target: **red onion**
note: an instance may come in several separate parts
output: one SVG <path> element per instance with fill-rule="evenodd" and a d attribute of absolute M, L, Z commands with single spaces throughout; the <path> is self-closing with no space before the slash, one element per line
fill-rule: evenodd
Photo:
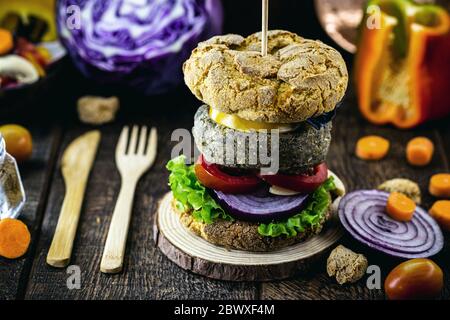
<path fill-rule="evenodd" d="M 361 190 L 347 194 L 341 201 L 339 205 L 339 216 L 343 225 L 354 238 L 372 248 L 393 256 L 411 259 L 414 258 L 424 258 L 437 254 L 443 247 L 443 235 L 438 225 L 428 213 L 421 208 L 417 207 L 412 220 L 407 222 L 400 222 L 393 219 L 387 215 L 385 209 L 389 194 L 378 190 Z"/>
<path fill-rule="evenodd" d="M 215 196 L 225 211 L 237 219 L 248 221 L 262 222 L 270 222 L 276 220 L 280 220 L 291 217 L 293 215 L 300 213 L 306 202 L 309 195 L 281 196 L 271 195 L 266 188 L 252 194 L 241 194 L 237 195 L 227 194 L 219 191 L 213 190 Z"/>

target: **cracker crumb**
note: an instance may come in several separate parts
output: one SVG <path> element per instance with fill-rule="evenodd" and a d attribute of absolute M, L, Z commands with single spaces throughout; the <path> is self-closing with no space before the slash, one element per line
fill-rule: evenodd
<path fill-rule="evenodd" d="M 413 181 L 407 179 L 397 178 L 390 180 L 386 181 L 379 186 L 378 187 L 379 190 L 391 193 L 394 192 L 398 192 L 403 194 L 413 200 L 416 204 L 421 205 L 421 193 L 419 185 Z"/>
<path fill-rule="evenodd" d="M 107 98 L 94 96 L 84 96 L 79 99 L 77 107 L 80 121 L 87 124 L 100 125 L 114 121 L 116 113 L 119 108 L 119 99 L 116 97 L 111 97 Z"/>
<path fill-rule="evenodd" d="M 361 254 L 358 254 L 343 246 L 339 244 L 331 253 L 327 261 L 327 272 L 330 277 L 335 277 L 338 283 L 342 285 L 346 283 L 354 283 L 361 279 L 365 274 L 368 266 L 368 262 L 365 256 Z"/>

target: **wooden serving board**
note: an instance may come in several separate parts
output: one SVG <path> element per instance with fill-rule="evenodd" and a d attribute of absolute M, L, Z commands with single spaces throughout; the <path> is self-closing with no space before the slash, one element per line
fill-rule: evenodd
<path fill-rule="evenodd" d="M 313 237 L 306 241 L 277 251 L 265 253 L 258 253 L 227 249 L 210 243 L 193 233 L 183 226 L 177 213 L 173 211 L 172 204 L 173 196 L 171 192 L 164 196 L 160 203 L 155 221 L 155 241 L 160 250 L 173 262 L 183 269 L 214 279 L 233 281 L 266 281 L 286 279 L 308 271 L 330 251 L 332 247 L 343 235 L 343 230 L 335 211 L 340 198 L 336 199 L 333 205 L 333 218 L 324 226 L 324 230 L 318 235 Z M 336 177 L 337 184 L 343 186 L 341 181 Z M 325 266 L 318 266 L 319 269 Z"/>

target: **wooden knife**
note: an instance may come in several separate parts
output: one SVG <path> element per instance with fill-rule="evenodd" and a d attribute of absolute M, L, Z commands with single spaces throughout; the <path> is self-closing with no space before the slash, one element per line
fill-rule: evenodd
<path fill-rule="evenodd" d="M 47 257 L 47 262 L 50 266 L 61 268 L 65 267 L 69 264 L 74 240 L 79 219 L 85 191 L 90 172 L 94 162 L 101 136 L 100 132 L 96 130 L 84 134 L 76 139 L 68 146 L 63 155 L 61 168 L 66 188 L 65 196 L 55 232 Z"/>

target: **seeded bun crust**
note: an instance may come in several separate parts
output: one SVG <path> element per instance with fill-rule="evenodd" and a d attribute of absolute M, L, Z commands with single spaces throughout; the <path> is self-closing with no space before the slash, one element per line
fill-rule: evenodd
<path fill-rule="evenodd" d="M 233 34 L 214 37 L 205 42 L 200 43 L 183 66 L 185 82 L 196 97 L 205 103 L 224 113 L 233 114 L 247 120 L 274 123 L 297 123 L 333 110 L 343 97 L 348 83 L 348 74 L 345 62 L 339 52 L 319 41 L 308 40 L 288 31 L 275 30 L 269 32 L 268 55 L 264 57 L 260 56 L 261 46 L 261 36 L 258 32 L 246 38 Z"/>
<path fill-rule="evenodd" d="M 258 224 L 237 220 L 230 222 L 231 221 L 220 220 L 210 224 L 203 223 L 195 221 L 190 212 L 180 212 L 176 207 L 174 202 L 172 206 L 174 212 L 178 214 L 183 225 L 189 230 L 210 243 L 230 249 L 240 250 L 254 252 L 269 252 L 300 243 L 321 232 L 324 224 L 331 218 L 332 214 L 331 207 L 317 228 L 310 228 L 299 234 L 295 237 L 289 238 L 282 236 L 275 238 L 261 236 L 258 232 Z"/>

